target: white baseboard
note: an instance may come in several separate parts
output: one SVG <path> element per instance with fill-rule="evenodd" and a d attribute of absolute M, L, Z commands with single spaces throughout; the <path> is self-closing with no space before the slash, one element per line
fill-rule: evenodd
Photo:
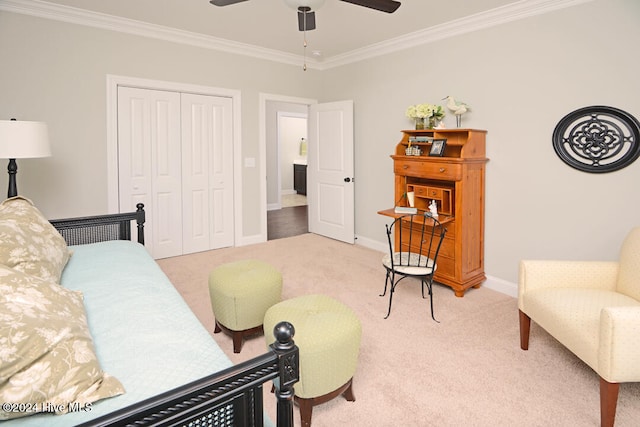
<path fill-rule="evenodd" d="M 257 235 L 248 236 L 244 236 L 240 242 L 236 242 L 235 246 L 244 246 L 266 242 L 266 236 L 261 234 L 255 234 Z"/>
<path fill-rule="evenodd" d="M 517 298 L 518 290 L 517 284 L 493 276 L 487 275 L 487 278 L 485 282 L 483 282 L 482 286 L 505 294 L 512 297 Z"/>
<path fill-rule="evenodd" d="M 387 244 L 368 238 L 356 235 L 355 244 L 374 250 L 384 253 L 388 252 L 388 248 Z"/>
<path fill-rule="evenodd" d="M 517 284 L 489 275 L 487 275 L 486 281 L 482 283 L 482 286 L 513 297 L 517 299 Z M 356 244 L 364 247 L 384 253 L 388 250 L 387 245 L 378 241 L 360 236 L 356 236 Z"/>

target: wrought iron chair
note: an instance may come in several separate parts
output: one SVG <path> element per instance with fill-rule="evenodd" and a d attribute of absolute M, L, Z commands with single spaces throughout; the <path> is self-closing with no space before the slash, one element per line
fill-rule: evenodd
<path fill-rule="evenodd" d="M 437 268 L 436 260 L 446 231 L 443 225 L 428 212 L 405 215 L 396 218 L 390 225 L 386 224 L 386 231 L 390 252 L 383 257 L 382 263 L 386 270 L 386 275 L 384 291 L 380 296 L 385 296 L 389 289 L 389 303 L 388 312 L 385 319 L 390 316 L 393 294 L 398 283 L 407 277 L 413 277 L 421 280 L 422 288 L 422 297 L 425 298 L 425 286 L 427 289 L 430 301 L 431 315 L 432 319 L 437 322 L 434 316 L 432 287 L 433 283 L 433 277 Z"/>

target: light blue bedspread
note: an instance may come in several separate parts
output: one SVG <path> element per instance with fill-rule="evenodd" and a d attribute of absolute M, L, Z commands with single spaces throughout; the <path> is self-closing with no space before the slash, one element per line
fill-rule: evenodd
<path fill-rule="evenodd" d="M 141 245 L 126 241 L 111 241 L 70 247 L 74 252 L 64 271 L 61 281 L 62 285 L 70 289 L 82 291 L 90 329 L 93 337 L 98 358 L 104 371 L 119 379 L 126 389 L 126 394 L 94 403 L 90 413 L 72 413 L 64 415 L 37 415 L 0 423 L 2 427 L 17 426 L 70 426 L 103 415 L 224 369 L 233 365 L 192 312 L 166 276 Z M 272 425 L 268 419 L 264 425 Z"/>

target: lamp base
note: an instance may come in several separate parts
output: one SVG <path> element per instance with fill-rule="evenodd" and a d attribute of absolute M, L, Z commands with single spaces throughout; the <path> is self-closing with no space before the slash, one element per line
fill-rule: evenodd
<path fill-rule="evenodd" d="M 8 193 L 7 197 L 9 198 L 14 197 L 18 195 L 17 190 L 16 176 L 17 172 L 17 166 L 16 159 L 10 159 L 8 166 L 9 182 L 8 189 Z"/>

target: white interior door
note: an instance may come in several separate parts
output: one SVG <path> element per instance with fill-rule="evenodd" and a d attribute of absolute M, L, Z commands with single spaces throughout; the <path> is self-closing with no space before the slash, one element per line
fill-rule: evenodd
<path fill-rule="evenodd" d="M 183 227 L 183 254 L 230 246 L 234 244 L 233 184 L 232 107 L 232 99 L 194 94 L 182 94 L 182 167 Z"/>
<path fill-rule="evenodd" d="M 311 105 L 309 109 L 308 174 L 307 196 L 309 223 L 309 231 L 349 243 L 355 242 L 354 217 L 354 161 L 353 114 L 353 100 Z"/>
<path fill-rule="evenodd" d="M 156 259 L 182 253 L 182 231 L 180 225 L 182 219 L 180 147 L 180 94 L 175 92 L 118 87 L 118 146 L 119 206 L 121 212 L 132 211 L 139 202 L 144 203 L 148 212 L 145 232 L 148 250 Z"/>

